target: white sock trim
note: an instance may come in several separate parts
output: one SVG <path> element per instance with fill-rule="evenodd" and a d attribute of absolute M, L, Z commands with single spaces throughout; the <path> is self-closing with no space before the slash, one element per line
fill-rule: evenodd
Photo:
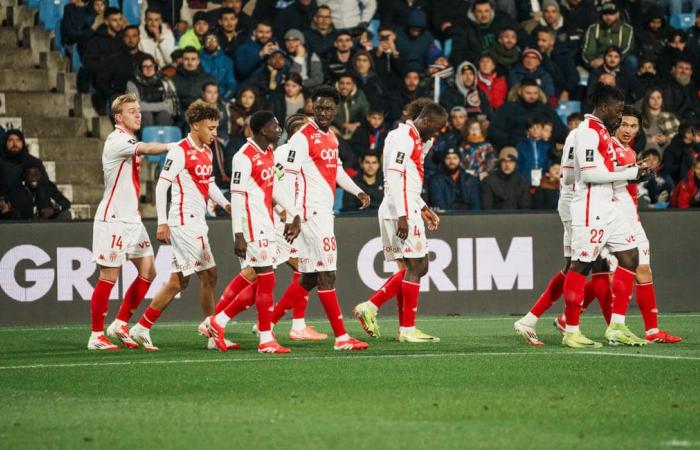
<path fill-rule="evenodd" d="M 305 319 L 303 318 L 299 318 L 301 319 L 292 319 L 292 329 L 296 331 L 301 331 L 305 329 L 306 327 Z"/>
<path fill-rule="evenodd" d="M 232 319 L 229 317 L 222 311 L 215 316 L 214 319 L 218 325 L 222 327 L 226 327 L 227 323 Z"/>
<path fill-rule="evenodd" d="M 577 325 L 571 325 L 567 324 L 565 328 L 565 331 L 568 333 L 573 333 L 578 332 L 580 331 L 580 327 Z"/>
<path fill-rule="evenodd" d="M 417 328 L 414 326 L 410 327 L 400 327 L 400 333 L 405 334 L 412 333 Z"/>
<path fill-rule="evenodd" d="M 335 338 L 335 341 L 338 342 L 347 340 L 350 338 L 349 334 L 346 333 L 342 335 Z"/>
<path fill-rule="evenodd" d="M 625 324 L 625 315 L 622 315 L 614 313 L 611 316 L 611 322 L 617 324 Z"/>
<path fill-rule="evenodd" d="M 264 344 L 273 340 L 273 336 L 272 331 L 261 331 L 260 334 L 260 344 Z"/>

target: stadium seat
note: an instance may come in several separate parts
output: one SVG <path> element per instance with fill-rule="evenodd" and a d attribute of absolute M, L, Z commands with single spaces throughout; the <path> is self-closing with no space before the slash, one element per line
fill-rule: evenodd
<path fill-rule="evenodd" d="M 76 73 L 80 70 L 81 64 L 81 58 L 78 51 L 78 47 L 75 43 L 72 48 L 71 61 L 71 72 L 76 72 Z"/>
<path fill-rule="evenodd" d="M 142 133 L 142 142 L 154 142 L 167 143 L 176 142 L 182 139 L 181 131 L 178 127 L 172 126 L 148 126 L 143 128 Z M 148 160 L 158 164 L 160 168 L 165 160 L 165 155 L 155 155 L 153 156 L 147 156 Z"/>
<path fill-rule="evenodd" d="M 557 113 L 561 120 L 566 123 L 568 116 L 573 113 L 581 113 L 581 102 L 577 101 L 563 101 L 559 103 L 557 109 Z"/>
<path fill-rule="evenodd" d="M 443 53 L 446 58 L 449 58 L 451 54 L 452 46 L 452 39 L 450 38 L 451 39 L 446 39 L 444 43 Z"/>
<path fill-rule="evenodd" d="M 689 13 L 691 14 L 676 14 L 672 15 L 670 19 L 670 23 L 672 27 L 677 29 L 681 29 L 685 31 L 692 27 L 695 22 L 695 14 Z"/>
<path fill-rule="evenodd" d="M 65 55 L 65 49 L 63 45 L 61 33 L 61 20 L 60 20 L 56 22 L 54 29 L 54 46 L 55 50 L 60 52 Z"/>
<path fill-rule="evenodd" d="M 40 0 L 30 0 L 26 1 L 27 8 L 34 10 L 39 8 L 40 6 Z"/>
<path fill-rule="evenodd" d="M 109 0 L 109 6 L 112 7 L 117 8 L 119 9 L 120 7 L 119 0 Z"/>
<path fill-rule="evenodd" d="M 141 7 L 144 0 L 123 0 L 123 9 L 122 11 L 124 16 L 130 25 L 139 25 L 141 16 Z"/>
<path fill-rule="evenodd" d="M 342 211 L 344 192 L 342 188 L 338 187 L 336 189 L 336 193 L 333 208 L 334 213 L 337 215 Z"/>
<path fill-rule="evenodd" d="M 39 5 L 39 21 L 45 30 L 54 30 L 57 22 L 59 22 L 62 16 L 64 7 L 68 2 L 68 0 L 42 0 Z"/>
<path fill-rule="evenodd" d="M 370 22 L 368 26 L 368 32 L 369 30 L 372 34 L 373 38 L 373 43 L 374 47 L 377 47 L 379 43 L 379 39 L 378 32 L 380 25 L 380 21 L 379 19 L 375 19 L 371 21 Z"/>

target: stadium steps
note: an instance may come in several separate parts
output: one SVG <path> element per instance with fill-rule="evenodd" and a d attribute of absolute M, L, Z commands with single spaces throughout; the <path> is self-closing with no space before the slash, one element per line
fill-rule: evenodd
<path fill-rule="evenodd" d="M 101 164 L 101 160 L 103 141 L 95 138 L 79 137 L 48 137 L 44 138 L 39 138 L 39 150 L 41 159 L 47 161 L 54 161 L 58 162 L 65 161 L 69 161 Z M 101 178 L 102 171 L 101 166 L 97 169 Z"/>
<path fill-rule="evenodd" d="M 40 138 L 61 138 L 67 136 L 86 136 L 89 130 L 87 121 L 81 118 L 65 117 L 27 116 L 23 116 L 23 131 L 29 136 Z M 76 141 L 73 137 L 72 141 Z"/>
<path fill-rule="evenodd" d="M 72 214 L 74 219 L 85 220 L 93 220 L 97 206 L 88 204 L 78 204 L 74 203 L 71 207 Z"/>
<path fill-rule="evenodd" d="M 50 71 L 45 69 L 35 69 L 29 68 L 21 71 L 17 71 L 10 69 L 0 69 L 0 85 L 3 92 L 27 92 L 36 91 L 38 92 L 50 90 L 51 83 L 50 76 Z"/>
<path fill-rule="evenodd" d="M 62 193 L 73 203 L 79 204 L 94 205 L 99 204 L 103 194 L 103 187 L 98 185 L 74 184 L 64 184 L 58 186 Z"/>
<path fill-rule="evenodd" d="M 101 162 L 98 160 L 93 161 L 57 160 L 53 162 L 54 164 L 56 181 L 61 183 L 99 185 L 103 185 L 103 175 Z"/>
<path fill-rule="evenodd" d="M 6 114 L 13 116 L 26 116 L 44 113 L 50 117 L 66 117 L 70 116 L 72 104 L 72 99 L 61 93 L 35 92 L 5 92 L 6 104 Z"/>
<path fill-rule="evenodd" d="M 0 68 L 14 70 L 20 73 L 25 70 L 35 68 L 37 65 L 32 61 L 32 49 L 16 47 L 2 46 L 0 49 Z M 2 86 L 2 90 L 6 88 L 6 86 Z"/>

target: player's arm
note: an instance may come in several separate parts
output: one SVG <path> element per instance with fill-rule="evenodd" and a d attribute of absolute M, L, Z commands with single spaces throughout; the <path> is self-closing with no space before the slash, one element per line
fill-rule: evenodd
<path fill-rule="evenodd" d="M 276 204 L 275 209 L 281 209 L 282 213 L 278 212 L 281 218 L 283 213 L 284 215 L 286 225 L 284 232 L 286 240 L 290 243 L 292 243 L 300 233 L 301 218 L 292 198 L 290 198 L 289 191 L 282 190 L 281 182 L 276 180 L 273 187 L 273 200 Z"/>
<path fill-rule="evenodd" d="M 166 144 L 154 142 L 152 143 L 148 143 L 138 142 L 136 148 L 136 155 L 142 156 L 143 155 L 157 155 L 168 152 L 173 147 L 177 146 L 177 143 L 172 143 Z"/>
<path fill-rule="evenodd" d="M 338 158 L 338 164 L 337 168 L 336 181 L 339 186 L 347 192 L 356 197 L 363 203 L 359 209 L 366 209 L 370 204 L 370 196 L 361 190 L 345 171 L 342 166 L 342 162 Z"/>
<path fill-rule="evenodd" d="M 407 220 L 409 211 L 408 198 L 404 181 L 406 174 L 406 167 L 409 156 L 409 152 L 412 148 L 412 142 L 406 139 L 395 138 L 392 141 L 393 150 L 385 176 L 386 181 L 386 188 L 392 201 L 395 202 L 394 209 L 398 218 L 397 225 L 397 236 L 401 239 L 406 239 L 408 235 L 408 222 Z"/>
<path fill-rule="evenodd" d="M 610 172 L 605 165 L 605 161 L 603 156 L 598 150 L 599 138 L 597 133 L 592 130 L 580 130 L 577 134 L 575 150 L 575 155 L 581 175 L 581 180 L 586 183 L 597 184 L 603 184 L 618 181 L 624 181 L 636 178 L 638 171 L 636 166 L 629 167 L 617 172 Z"/>
<path fill-rule="evenodd" d="M 156 207 L 158 223 L 157 232 L 157 239 L 161 242 L 166 243 L 170 243 L 170 231 L 167 222 L 167 193 L 174 180 L 185 167 L 184 150 L 176 146 L 169 150 L 155 190 Z"/>
<path fill-rule="evenodd" d="M 213 201 L 219 206 L 231 214 L 231 205 L 229 201 L 225 197 L 219 188 L 215 183 L 215 177 L 211 177 L 210 181 L 209 190 L 209 198 Z"/>
<path fill-rule="evenodd" d="M 286 146 L 278 149 L 279 154 L 275 154 L 275 159 L 284 172 L 284 176 L 279 180 L 280 188 L 286 192 L 293 193 L 296 191 L 294 184 L 297 176 L 300 172 L 302 164 L 309 156 L 308 142 L 305 136 L 300 133 L 296 133 L 291 138 Z"/>
<path fill-rule="evenodd" d="M 230 188 L 231 196 L 231 206 L 232 228 L 234 239 L 234 251 L 237 256 L 241 258 L 245 258 L 247 250 L 247 244 L 243 232 L 243 225 L 245 214 L 245 201 L 248 187 L 250 183 L 252 168 L 250 161 L 246 156 L 239 152 L 234 157 L 232 163 L 232 175 Z"/>
<path fill-rule="evenodd" d="M 563 185 L 573 185 L 575 182 L 574 152 L 576 141 L 576 132 L 574 131 L 570 132 L 565 141 L 562 152 L 562 156 L 560 165 L 561 169 L 561 174 L 560 178 Z"/>

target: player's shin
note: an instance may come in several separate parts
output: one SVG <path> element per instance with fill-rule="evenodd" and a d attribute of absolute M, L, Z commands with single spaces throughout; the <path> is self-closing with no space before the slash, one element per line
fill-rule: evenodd
<path fill-rule="evenodd" d="M 336 339 L 343 337 L 347 334 L 344 325 L 343 318 L 335 289 L 318 291 L 318 296 L 333 330 Z"/>
<path fill-rule="evenodd" d="M 300 302 L 307 303 L 308 295 L 308 291 L 302 287 L 298 281 L 293 280 L 275 306 L 272 315 L 272 323 L 275 324 L 285 315 L 288 310 L 293 308 Z"/>
<path fill-rule="evenodd" d="M 658 332 L 658 309 L 657 311 L 655 292 L 653 282 L 646 283 L 641 283 L 636 285 L 636 297 L 639 309 L 644 321 L 645 329 L 647 334 L 653 334 Z"/>
<path fill-rule="evenodd" d="M 402 280 L 402 290 L 403 305 L 402 318 L 402 322 L 400 331 L 403 333 L 410 333 L 415 327 L 415 320 L 417 312 L 419 291 L 420 289 L 420 283 L 406 280 Z"/>
<path fill-rule="evenodd" d="M 229 321 L 239 314 L 252 306 L 256 300 L 256 293 L 258 286 L 258 282 L 257 280 L 246 288 L 222 311 L 215 315 L 215 320 L 221 327 L 225 327 Z"/>
<path fill-rule="evenodd" d="M 117 315 L 117 320 L 127 323 L 131 319 L 133 312 L 137 309 L 141 302 L 145 297 L 151 285 L 152 281 L 142 277 L 138 276 L 132 283 L 127 290 L 120 308 Z"/>
<path fill-rule="evenodd" d="M 251 285 L 252 282 L 241 274 L 238 274 L 225 288 L 215 308 L 215 313 L 217 314 L 224 310 L 244 289 Z"/>
<path fill-rule="evenodd" d="M 533 317 L 525 316 L 533 323 L 528 323 L 529 326 L 533 326 L 537 323 L 537 318 L 541 317 L 552 305 L 562 295 L 564 283 L 566 276 L 561 270 L 550 280 L 546 288 L 530 310 Z"/>
<path fill-rule="evenodd" d="M 579 327 L 581 308 L 586 277 L 582 274 L 569 270 L 566 275 L 563 292 L 565 302 L 566 328 L 566 332 L 573 333 L 579 331 Z"/>
<path fill-rule="evenodd" d="M 303 330 L 306 326 L 305 319 L 305 315 L 308 304 L 308 296 L 304 296 L 304 301 L 299 301 L 294 304 L 292 308 L 292 328 L 298 330 Z M 299 278 L 301 272 L 294 271 L 292 279 L 292 283 L 296 282 Z"/>
<path fill-rule="evenodd" d="M 394 297 L 400 292 L 402 283 L 406 270 L 404 269 L 390 277 L 380 289 L 376 291 L 374 295 L 368 300 L 378 309 L 387 301 Z"/>
<path fill-rule="evenodd" d="M 612 310 L 611 321 L 620 324 L 625 324 L 625 317 L 634 286 L 635 273 L 627 269 L 618 266 L 614 273 L 612 283 Z"/>
<path fill-rule="evenodd" d="M 273 340 L 271 329 L 272 312 L 274 303 L 273 298 L 273 293 L 275 282 L 275 272 L 267 272 L 258 274 L 255 302 L 258 316 L 258 329 L 260 333 L 260 345 Z"/>
<path fill-rule="evenodd" d="M 92 332 L 95 333 L 103 333 L 104 327 L 105 317 L 107 313 L 109 304 L 109 298 L 115 283 L 104 279 L 99 279 L 96 285 L 91 298 L 91 310 Z"/>

